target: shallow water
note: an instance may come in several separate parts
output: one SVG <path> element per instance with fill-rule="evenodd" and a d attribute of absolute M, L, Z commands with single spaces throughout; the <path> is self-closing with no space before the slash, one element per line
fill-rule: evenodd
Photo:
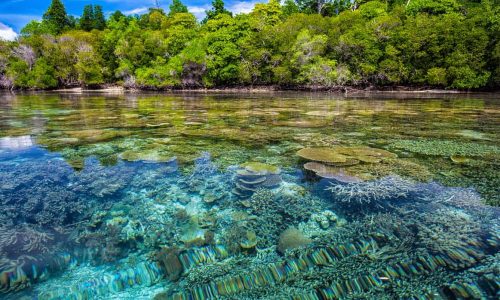
<path fill-rule="evenodd" d="M 334 299 L 341 298 L 398 299 L 494 299 L 499 297 L 500 195 L 500 102 L 497 95 L 434 95 L 370 94 L 353 97 L 324 94 L 283 93 L 238 95 L 232 94 L 127 94 L 123 95 L 46 93 L 13 95 L 0 93 L 0 299 L 214 299 Z"/>

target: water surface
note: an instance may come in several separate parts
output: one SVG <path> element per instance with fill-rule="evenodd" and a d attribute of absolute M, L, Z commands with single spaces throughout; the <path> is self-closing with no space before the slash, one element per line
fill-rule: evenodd
<path fill-rule="evenodd" d="M 498 267 L 500 184 L 499 166 L 500 104 L 497 95 L 426 95 L 372 94 L 353 97 L 325 94 L 155 94 L 128 94 L 122 95 L 45 93 L 41 94 L 0 95 L 0 297 L 48 299 L 334 299 L 338 298 L 415 299 L 497 298 L 499 291 Z"/>

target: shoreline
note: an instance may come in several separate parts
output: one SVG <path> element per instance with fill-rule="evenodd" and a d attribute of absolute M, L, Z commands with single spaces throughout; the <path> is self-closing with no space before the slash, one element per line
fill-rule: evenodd
<path fill-rule="evenodd" d="M 416 86 L 393 86 L 389 87 L 379 86 L 360 87 L 348 86 L 327 87 L 321 86 L 294 86 L 288 87 L 268 85 L 270 86 L 244 86 L 224 87 L 202 88 L 168 88 L 162 89 L 140 88 L 128 88 L 118 85 L 104 85 L 93 87 L 74 87 L 51 89 L 40 89 L 16 90 L 0 89 L 0 91 L 10 92 L 14 93 L 19 92 L 23 93 L 38 92 L 50 92 L 80 94 L 89 93 L 117 94 L 134 93 L 231 93 L 257 93 L 287 92 L 326 93 L 352 95 L 368 93 L 371 94 L 394 94 L 398 93 L 409 94 L 464 94 L 487 93 L 499 93 L 500 89 L 487 89 L 469 90 L 447 89 L 424 86 L 420 87 Z"/>

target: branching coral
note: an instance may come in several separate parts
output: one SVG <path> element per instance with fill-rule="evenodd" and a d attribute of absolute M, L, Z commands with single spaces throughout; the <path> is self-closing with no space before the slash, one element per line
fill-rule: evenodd
<path fill-rule="evenodd" d="M 32 253 L 39 254 L 48 252 L 53 245 L 51 245 L 54 239 L 54 235 L 51 233 L 42 231 L 26 225 L 19 228 L 0 228 L 0 251 L 6 253 Z"/>
<path fill-rule="evenodd" d="M 440 253 L 445 253 L 456 248 L 467 247 L 471 242 L 476 244 L 480 230 L 478 223 L 467 214 L 461 211 L 454 209 L 447 209 L 443 208 L 433 212 L 421 214 L 419 218 L 420 222 L 416 223 L 418 230 L 417 236 L 419 244 L 430 250 Z"/>
<path fill-rule="evenodd" d="M 329 191 L 334 195 L 334 200 L 342 203 L 357 204 L 364 204 L 377 203 L 384 200 L 402 198 L 407 197 L 409 193 L 415 189 L 415 185 L 411 182 L 395 176 L 383 177 L 382 179 L 357 183 L 339 184 L 333 183 L 325 189 Z"/>
<path fill-rule="evenodd" d="M 217 168 L 213 162 L 211 160 L 211 156 L 209 152 L 203 152 L 199 158 L 195 159 L 195 164 L 194 169 L 190 177 L 190 179 L 191 179 L 195 177 L 202 178 L 206 176 L 210 176 L 215 174 L 217 172 Z"/>

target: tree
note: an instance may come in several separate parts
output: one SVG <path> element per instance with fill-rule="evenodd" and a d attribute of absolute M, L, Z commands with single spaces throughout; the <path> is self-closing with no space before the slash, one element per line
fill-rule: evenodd
<path fill-rule="evenodd" d="M 80 29 L 87 31 L 91 31 L 94 27 L 94 9 L 92 5 L 86 5 L 84 8 L 83 13 L 80 20 Z"/>
<path fill-rule="evenodd" d="M 70 26 L 69 19 L 64 6 L 61 0 L 52 0 L 51 4 L 48 9 L 43 16 L 43 20 L 48 23 L 51 27 L 52 33 L 57 34 L 61 33 Z"/>
<path fill-rule="evenodd" d="M 25 27 L 21 29 L 21 35 L 25 37 L 30 36 L 40 36 L 48 34 L 51 34 L 52 32 L 51 28 L 47 22 L 41 22 L 34 20 L 30 22 L 25 26 Z"/>
<path fill-rule="evenodd" d="M 108 22 L 112 22 L 110 21 L 116 22 L 120 22 L 122 20 L 127 18 L 121 11 L 117 10 L 112 14 L 108 20 Z"/>
<path fill-rule="evenodd" d="M 82 16 L 80 20 L 80 28 L 86 31 L 90 31 L 94 29 L 99 30 L 104 30 L 106 26 L 106 21 L 101 6 L 97 5 L 96 6 L 90 5 L 86 5 L 83 12 Z"/>
<path fill-rule="evenodd" d="M 214 0 L 205 20 L 200 24 L 180 0 L 172 0 L 168 14 L 158 6 L 141 15 L 127 16 L 117 10 L 106 22 L 101 6 L 86 5 L 78 24 L 80 30 L 71 30 L 74 18 L 66 15 L 62 0 L 53 0 L 41 22 L 32 21 L 22 29 L 20 38 L 15 42 L 0 42 L 0 86 L 23 88 L 48 88 L 56 85 L 97 84 L 104 82 L 116 82 L 131 86 L 137 85 L 147 88 L 161 88 L 177 86 L 206 86 L 239 84 L 322 85 L 431 85 L 447 88 L 471 89 L 488 87 L 497 88 L 500 83 L 500 8 L 493 0 L 286 0 L 283 4 L 278 0 L 257 4 L 251 13 L 233 16 L 224 6 L 223 0 Z"/>
<path fill-rule="evenodd" d="M 297 5 L 294 0 L 285 0 L 285 1 L 282 7 L 282 12 L 284 16 L 289 16 L 291 15 L 299 12 L 299 8 Z"/>
<path fill-rule="evenodd" d="M 104 30 L 106 26 L 106 21 L 102 10 L 102 6 L 98 5 L 97 4 L 94 8 L 93 28 L 99 30 Z"/>
<path fill-rule="evenodd" d="M 187 13 L 188 11 L 187 7 L 179 0 L 173 0 L 172 4 L 169 7 L 169 11 L 168 16 L 170 17 L 176 14 L 177 13 Z"/>
<path fill-rule="evenodd" d="M 455 0 L 413 0 L 408 2 L 406 9 L 409 14 L 415 14 L 423 12 L 431 14 L 441 14 L 453 12 L 459 10 L 460 4 Z"/>
<path fill-rule="evenodd" d="M 257 25 L 256 28 L 260 29 L 264 26 L 273 26 L 281 22 L 281 18 L 282 12 L 280 2 L 277 0 L 270 0 L 269 3 L 257 3 L 254 8 L 250 15 L 253 19 L 255 24 Z"/>
<path fill-rule="evenodd" d="M 225 5 L 223 0 L 214 0 L 212 3 L 212 9 L 208 11 L 206 11 L 206 17 L 203 21 L 203 23 L 205 23 L 209 20 L 212 19 L 221 14 L 226 14 L 230 16 L 232 16 L 232 13 L 229 11 L 225 9 Z"/>
<path fill-rule="evenodd" d="M 301 12 L 308 13 L 316 13 L 321 14 L 322 11 L 325 5 L 328 1 L 329 0 L 297 0 L 297 4 Z"/>
<path fill-rule="evenodd" d="M 308 29 L 304 29 L 298 33 L 296 42 L 292 50 L 292 56 L 291 61 L 298 72 L 297 79 L 297 83 L 302 84 L 307 84 L 327 86 L 332 86 L 335 84 L 337 75 L 335 69 L 336 62 L 328 59 L 324 57 L 325 55 L 327 44 L 327 35 L 316 35 L 312 36 Z"/>

